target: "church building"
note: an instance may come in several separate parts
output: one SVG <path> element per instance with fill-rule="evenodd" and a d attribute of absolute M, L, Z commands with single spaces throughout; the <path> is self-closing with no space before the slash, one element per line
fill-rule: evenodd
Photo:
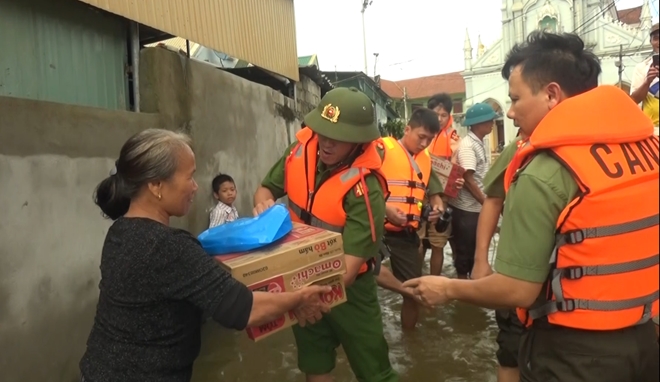
<path fill-rule="evenodd" d="M 614 0 L 501 0 L 502 27 L 501 38 L 486 49 L 479 39 L 475 53 L 467 31 L 464 44 L 465 70 L 462 74 L 465 80 L 466 94 L 465 110 L 477 102 L 488 102 L 503 115 L 488 140 L 492 151 L 496 151 L 498 145 L 505 145 L 513 140 L 517 131 L 512 122 L 505 114 L 510 105 L 507 82 L 501 77 L 501 70 L 508 52 L 515 44 L 523 41 L 530 32 L 539 29 L 560 33 L 577 33 L 600 59 L 602 68 L 601 84 L 619 85 L 628 92 L 635 65 L 650 56 L 652 52 L 648 36 L 652 23 L 651 5 L 649 0 L 644 0 L 642 6 L 629 9 L 617 10 Z M 622 70 L 620 75 L 619 55 L 622 54 Z"/>

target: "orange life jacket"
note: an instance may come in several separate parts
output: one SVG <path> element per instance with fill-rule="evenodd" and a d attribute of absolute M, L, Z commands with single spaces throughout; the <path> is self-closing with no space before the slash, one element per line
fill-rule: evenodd
<path fill-rule="evenodd" d="M 428 148 L 430 155 L 455 162 L 456 159 L 454 155 L 460 139 L 457 132 L 453 127 L 453 118 L 451 115 L 446 126 L 437 134 L 431 142 Z"/>
<path fill-rule="evenodd" d="M 579 188 L 579 193 L 562 212 L 556 224 L 556 244 L 550 260 L 551 268 L 547 284 L 545 301 L 535 304 L 528 310 L 518 308 L 518 318 L 528 326 L 536 319 L 546 316 L 549 323 L 566 327 L 588 330 L 614 330 L 641 324 L 658 315 L 659 243 L 659 147 L 658 138 L 653 136 L 653 124 L 636 106 L 627 94 L 613 86 L 601 86 L 593 90 L 562 102 L 545 117 L 515 156 L 505 174 L 505 186 L 507 190 L 534 155 L 543 149 L 555 157 L 572 173 Z"/>
<path fill-rule="evenodd" d="M 289 211 L 293 221 L 310 225 L 335 232 L 342 233 L 346 222 L 346 214 L 343 207 L 344 199 L 347 193 L 354 189 L 357 196 L 360 192 L 365 200 L 371 227 L 372 241 L 377 242 L 375 228 L 368 194 L 369 190 L 363 178 L 369 174 L 374 174 L 380 181 L 385 197 L 389 196 L 385 178 L 380 169 L 383 161 L 378 151 L 383 149 L 381 139 L 368 144 L 363 145 L 363 153 L 356 158 L 350 165 L 339 168 L 317 188 L 316 183 L 318 160 L 318 136 L 306 127 L 296 133 L 297 143 L 286 160 L 285 167 L 285 181 L 284 188 L 289 200 Z M 366 273 L 369 269 L 369 264 L 364 263 L 358 273 Z"/>
<path fill-rule="evenodd" d="M 391 137 L 383 138 L 385 150 L 385 157 L 381 170 L 385 175 L 390 193 L 387 204 L 398 208 L 407 215 L 407 226 L 418 230 L 421 219 L 422 207 L 431 172 L 431 158 L 427 149 L 413 156 L 403 146 L 399 141 Z M 394 225 L 386 220 L 385 227 L 387 231 L 401 231 L 405 228 Z"/>

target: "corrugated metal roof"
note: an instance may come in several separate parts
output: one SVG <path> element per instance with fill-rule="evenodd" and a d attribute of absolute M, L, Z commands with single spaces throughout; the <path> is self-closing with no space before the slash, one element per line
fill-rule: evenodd
<path fill-rule="evenodd" d="M 298 57 L 298 66 L 301 67 L 316 66 L 317 68 L 319 67 L 317 55 L 315 54 L 311 55 Z"/>
<path fill-rule="evenodd" d="M 176 36 L 191 40 L 204 46 L 250 62 L 256 65 L 294 80 L 298 80 L 298 69 L 294 11 L 293 0 L 198 0 L 192 1 L 168 0 L 78 0 L 112 13 L 122 16 Z"/>

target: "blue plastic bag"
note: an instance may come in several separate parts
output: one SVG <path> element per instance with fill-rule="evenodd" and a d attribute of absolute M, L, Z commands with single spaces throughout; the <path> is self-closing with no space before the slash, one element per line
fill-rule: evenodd
<path fill-rule="evenodd" d="M 204 250 L 210 255 L 219 255 L 254 250 L 266 246 L 275 242 L 287 235 L 293 228 L 292 222 L 287 208 L 281 204 L 276 204 L 258 216 L 253 218 L 242 218 L 235 221 L 211 228 L 201 233 L 198 238 Z"/>

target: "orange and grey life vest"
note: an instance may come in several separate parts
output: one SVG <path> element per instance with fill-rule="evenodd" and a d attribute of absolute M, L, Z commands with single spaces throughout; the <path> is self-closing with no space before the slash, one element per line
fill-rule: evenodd
<path fill-rule="evenodd" d="M 550 260 L 552 270 L 548 279 L 545 301 L 527 309 L 518 309 L 518 317 L 528 326 L 535 320 L 544 317 L 552 324 L 584 330 L 617 330 L 646 322 L 658 314 L 659 282 L 659 139 L 653 135 L 653 124 L 623 91 L 613 86 L 601 86 L 593 90 L 562 102 L 546 116 L 516 154 L 506 172 L 505 185 L 507 190 L 535 154 L 542 150 L 548 152 L 563 164 L 572 174 L 579 187 L 579 193 L 562 212 L 556 224 L 556 244 Z"/>
<path fill-rule="evenodd" d="M 317 187 L 318 145 L 318 136 L 308 128 L 304 128 L 297 133 L 298 143 L 287 158 L 285 165 L 285 183 L 284 187 L 289 200 L 289 211 L 293 221 L 310 225 L 335 232 L 342 233 L 346 222 L 346 213 L 343 206 L 344 199 L 347 193 L 354 189 L 360 189 L 366 204 L 371 226 L 372 241 L 376 242 L 375 224 L 382 223 L 373 221 L 367 187 L 364 177 L 368 174 L 374 174 L 380 181 L 385 197 L 389 194 L 384 175 L 379 171 L 383 161 L 377 149 L 382 149 L 382 143 L 380 139 L 363 146 L 363 153 L 356 158 L 350 165 L 338 169 L 325 181 Z M 359 273 L 365 273 L 368 269 L 368 264 L 364 263 Z"/>
<path fill-rule="evenodd" d="M 461 138 L 453 127 L 453 118 L 451 115 L 446 125 L 434 138 L 428 148 L 430 154 L 435 157 L 455 162 L 456 160 L 456 151 Z"/>
<path fill-rule="evenodd" d="M 401 142 L 391 137 L 383 138 L 385 150 L 385 157 L 381 170 L 385 176 L 390 193 L 387 204 L 396 207 L 405 213 L 407 217 L 407 226 L 415 230 L 419 228 L 422 212 L 422 206 L 431 173 L 431 159 L 428 150 L 424 150 L 413 156 L 403 146 Z M 389 231 L 400 231 L 406 229 L 386 221 L 385 228 Z"/>

